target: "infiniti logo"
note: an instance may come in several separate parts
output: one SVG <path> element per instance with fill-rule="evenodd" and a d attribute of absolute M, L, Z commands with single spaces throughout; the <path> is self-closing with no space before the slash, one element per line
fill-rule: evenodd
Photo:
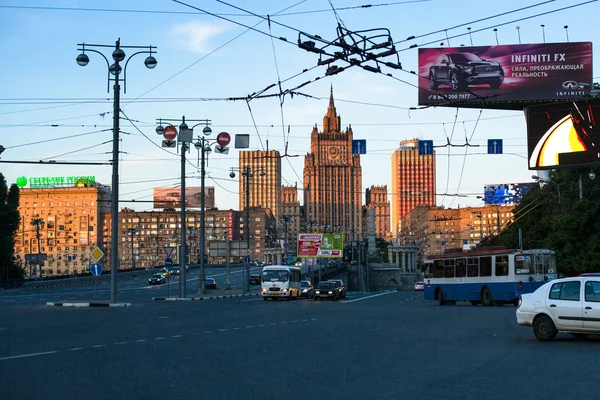
<path fill-rule="evenodd" d="M 487 71 L 491 71 L 492 69 L 492 68 L 488 66 L 484 69 Z"/>
<path fill-rule="evenodd" d="M 578 82 L 574 81 L 566 81 L 562 83 L 562 87 L 565 89 L 574 89 L 578 87 L 579 86 Z"/>

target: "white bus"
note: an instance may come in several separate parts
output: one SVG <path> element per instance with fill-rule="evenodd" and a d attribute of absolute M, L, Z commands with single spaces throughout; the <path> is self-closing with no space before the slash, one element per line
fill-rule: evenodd
<path fill-rule="evenodd" d="M 293 299 L 298 299 L 301 295 L 301 288 L 300 284 L 301 276 L 301 269 L 295 266 L 277 265 L 263 267 L 261 279 L 261 293 L 264 300 L 269 298 L 276 299 L 280 298 Z"/>
<path fill-rule="evenodd" d="M 499 247 L 481 247 L 468 252 L 449 252 L 442 255 L 431 257 L 424 261 L 424 299 L 437 300 L 440 305 L 460 301 L 468 301 L 473 305 L 482 304 L 487 307 L 495 304 L 510 303 L 517 305 L 519 296 L 524 293 L 531 293 L 546 282 L 558 278 L 554 251 L 546 249 L 515 250 Z"/>

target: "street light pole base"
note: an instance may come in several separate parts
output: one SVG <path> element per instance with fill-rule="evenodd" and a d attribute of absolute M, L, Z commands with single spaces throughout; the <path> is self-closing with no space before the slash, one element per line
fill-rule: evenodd
<path fill-rule="evenodd" d="M 204 272 L 200 272 L 199 274 L 199 278 L 198 283 L 199 284 L 198 291 L 198 295 L 204 295 L 206 294 L 205 281 L 205 277 L 206 277 Z"/>

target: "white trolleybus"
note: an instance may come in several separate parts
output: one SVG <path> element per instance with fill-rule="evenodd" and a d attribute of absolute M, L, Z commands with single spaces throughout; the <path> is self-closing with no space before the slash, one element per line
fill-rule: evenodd
<path fill-rule="evenodd" d="M 436 300 L 440 305 L 453 304 L 457 301 L 468 301 L 473 305 L 483 304 L 484 306 L 499 305 L 506 303 L 517 305 L 519 296 L 524 293 L 531 293 L 546 282 L 557 278 L 557 271 L 554 251 L 545 249 L 521 250 L 514 250 L 501 247 L 483 247 L 464 252 L 459 250 L 441 255 L 428 258 L 424 262 L 424 299 Z"/>
<path fill-rule="evenodd" d="M 261 282 L 261 293 L 264 300 L 269 298 L 276 299 L 280 298 L 291 299 L 297 299 L 301 297 L 301 288 L 300 284 L 301 278 L 301 271 L 300 267 L 281 265 L 265 266 L 262 271 Z"/>

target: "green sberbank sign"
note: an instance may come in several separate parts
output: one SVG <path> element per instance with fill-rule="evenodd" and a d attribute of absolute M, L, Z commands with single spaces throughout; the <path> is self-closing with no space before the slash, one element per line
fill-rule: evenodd
<path fill-rule="evenodd" d="M 22 188 L 29 184 L 29 188 L 44 188 L 65 187 L 81 185 L 95 184 L 95 176 L 65 176 L 43 177 L 32 177 L 28 178 L 24 176 L 16 178 L 16 184 Z"/>

